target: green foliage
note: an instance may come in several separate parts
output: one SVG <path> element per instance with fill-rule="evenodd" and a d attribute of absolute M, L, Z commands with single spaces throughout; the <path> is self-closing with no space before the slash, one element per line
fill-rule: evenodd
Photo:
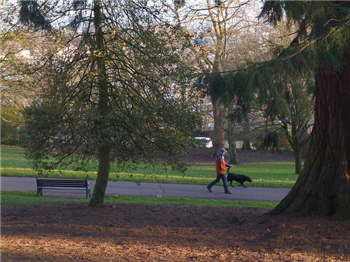
<path fill-rule="evenodd" d="M 299 152 L 309 139 L 306 133 L 313 124 L 314 90 L 315 88 L 313 72 L 310 69 L 309 59 L 310 52 L 306 52 L 294 57 L 295 47 L 289 49 L 283 50 L 278 57 L 269 61 L 261 63 L 250 64 L 249 67 L 232 74 L 233 82 L 245 86 L 249 90 L 255 90 L 256 98 L 257 102 L 264 111 L 264 115 L 270 124 L 266 123 L 264 133 L 260 135 L 260 140 L 255 146 L 266 149 L 270 148 L 279 150 L 281 138 L 278 131 L 279 128 L 284 132 L 288 142 L 296 154 L 296 163 L 301 163 Z"/>
<path fill-rule="evenodd" d="M 208 85 L 209 94 L 213 102 L 215 102 L 221 99 L 223 99 L 226 87 L 226 84 L 224 79 L 221 73 L 219 72 L 215 72 L 211 74 L 209 73 L 205 74 L 205 81 Z"/>
<path fill-rule="evenodd" d="M 176 8 L 180 8 L 185 6 L 185 2 L 187 1 L 183 0 L 174 0 L 174 4 Z"/>
<path fill-rule="evenodd" d="M 17 122 L 18 126 L 23 125 L 22 109 L 28 105 L 37 94 L 38 90 L 43 87 L 40 69 L 42 65 L 43 57 L 50 57 L 56 52 L 62 49 L 62 33 L 58 32 L 55 39 L 51 37 L 48 32 L 41 30 L 33 30 L 31 26 L 27 27 L 23 27 L 18 21 L 17 14 L 18 16 L 19 8 L 17 1 L 7 2 L 1 6 L 1 19 L 2 25 L 0 30 L 1 52 L 1 72 L 0 76 L 1 86 L 1 119 L 7 122 Z M 39 5 L 34 1 L 22 1 L 24 5 Z M 40 8 L 44 8 L 42 5 Z"/>
<path fill-rule="evenodd" d="M 23 102 L 27 96 L 25 91 L 29 91 L 25 85 L 25 78 L 22 78 L 22 70 L 23 72 L 22 61 L 20 55 L 20 50 L 24 44 L 18 36 L 16 37 L 17 32 L 12 32 L 4 35 L 1 31 L 1 40 L 2 54 L 8 54 L 1 58 L 1 72 L 0 76 L 1 84 L 1 119 L 7 122 L 19 122 L 21 106 Z M 21 86 L 17 85 L 21 81 Z"/>
<path fill-rule="evenodd" d="M 326 59 L 329 63 L 325 66 L 328 67 L 336 72 L 340 72 L 344 66 L 342 62 L 342 57 L 350 41 L 350 30 L 348 24 L 350 20 L 346 20 L 346 24 L 336 27 L 331 28 L 328 37 L 322 42 L 321 46 L 325 46 L 324 55 L 322 59 Z"/>
<path fill-rule="evenodd" d="M 260 15 L 258 16 L 261 18 L 266 17 L 266 20 L 276 25 L 277 23 L 277 22 L 281 21 L 281 20 L 283 16 L 283 2 L 279 1 L 267 1 L 264 5 Z"/>
<path fill-rule="evenodd" d="M 17 123 L 6 122 L 1 119 L 1 144 L 4 145 L 20 145 L 20 129 Z"/>
<path fill-rule="evenodd" d="M 177 47 L 172 44 L 175 36 L 169 33 L 172 29 L 162 23 L 156 15 L 160 10 L 149 9 L 142 1 L 117 1 L 98 4 L 105 16 L 101 21 L 101 30 L 103 39 L 97 38 L 92 18 L 95 13 L 88 3 L 84 7 L 86 13 L 91 12 L 87 17 L 81 34 L 76 31 L 70 31 L 68 27 L 74 25 L 67 20 L 60 20 L 59 28 L 53 28 L 46 37 L 62 43 L 61 47 L 49 53 L 43 52 L 43 57 L 37 61 L 41 66 L 37 73 L 41 76 L 35 81 L 42 89 L 25 109 L 26 137 L 27 158 L 32 159 L 36 170 L 50 170 L 69 166 L 76 162 L 75 170 L 85 170 L 85 166 L 97 155 L 99 147 L 105 139 L 104 134 L 108 134 L 112 160 L 121 166 L 139 163 L 168 163 L 174 168 L 184 172 L 187 166 L 185 154 L 192 147 L 191 133 L 200 123 L 196 99 L 192 91 L 192 69 L 180 61 L 181 46 Z M 51 19 L 58 18 L 70 12 L 69 5 L 56 5 L 46 9 L 45 15 Z M 105 88 L 107 100 L 105 114 L 101 115 L 101 82 Z M 74 6 L 74 10 L 79 13 L 82 5 Z M 23 22 L 34 21 L 24 17 Z M 29 4 L 22 4 L 23 9 Z M 75 21 L 76 28 L 79 21 Z"/>
<path fill-rule="evenodd" d="M 281 21 L 285 11 L 287 20 L 291 23 L 296 23 L 298 26 L 298 34 L 288 49 L 284 50 L 284 54 L 290 53 L 290 56 L 284 56 L 289 59 L 294 57 L 294 65 L 298 67 L 298 63 L 310 69 L 315 68 L 326 68 L 329 70 L 339 71 L 344 66 L 341 61 L 344 52 L 349 44 L 350 33 L 348 28 L 350 7 L 348 5 L 335 2 L 321 1 L 281 1 L 277 2 L 271 1 L 267 1 L 264 5 L 260 17 L 265 18 L 270 22 L 276 23 Z"/>
<path fill-rule="evenodd" d="M 47 20 L 42 13 L 41 8 L 38 3 L 37 1 L 29 1 L 25 0 L 27 1 L 20 1 L 21 3 L 20 16 L 21 23 L 22 22 L 31 26 L 35 29 L 39 28 L 46 29 L 51 29 L 51 25 L 50 24 Z"/>

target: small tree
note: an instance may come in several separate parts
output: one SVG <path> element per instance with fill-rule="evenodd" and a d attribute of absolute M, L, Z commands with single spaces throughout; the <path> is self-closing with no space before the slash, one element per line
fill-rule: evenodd
<path fill-rule="evenodd" d="M 268 67 L 268 70 L 264 69 L 260 69 L 260 75 L 269 75 L 265 78 L 269 83 L 267 88 L 260 88 L 264 93 L 260 92 L 261 97 L 259 102 L 264 106 L 266 117 L 273 123 L 280 126 L 295 154 L 295 169 L 296 174 L 300 174 L 302 167 L 301 151 L 303 147 L 308 141 L 310 136 L 307 133 L 313 123 L 314 83 L 312 77 L 312 73 L 298 73 L 293 66 L 283 65 L 277 63 L 274 68 Z M 265 83 L 260 83 L 261 87 Z M 271 141 L 274 140 L 271 136 Z M 278 137 L 276 132 L 275 136 Z"/>
<path fill-rule="evenodd" d="M 283 101 L 285 104 L 284 110 L 277 110 L 277 117 L 281 122 L 281 126 L 287 138 L 289 143 L 293 149 L 295 156 L 295 173 L 300 174 L 302 170 L 302 160 L 301 153 L 303 148 L 309 140 L 310 137 L 307 132 L 313 126 L 313 118 L 312 120 L 314 101 L 314 88 L 308 87 L 304 80 L 305 78 L 298 82 L 294 79 L 287 83 L 283 96 Z"/>
<path fill-rule="evenodd" d="M 176 30 L 157 18 L 158 10 L 150 8 L 144 1 L 119 1 L 94 1 L 90 3 L 83 1 L 66 2 L 62 5 L 52 6 L 43 5 L 28 11 L 42 12 L 46 10 L 45 21 L 57 21 L 56 28 L 53 22 L 49 28 L 46 22 L 42 24 L 33 19 L 25 20 L 27 25 L 41 26 L 54 39 L 62 39 L 63 48 L 58 48 L 40 61 L 41 66 L 39 83 L 43 89 L 25 111 L 26 127 L 26 152 L 38 171 L 49 170 L 74 163 L 77 170 L 85 170 L 86 163 L 98 156 L 98 175 L 90 205 L 102 204 L 110 170 L 110 163 L 115 162 L 121 166 L 141 163 L 170 165 L 175 169 L 185 172 L 187 164 L 187 152 L 192 147 L 191 133 L 200 124 L 196 101 L 191 94 L 191 69 L 179 61 L 181 46 L 172 46 Z M 69 21 L 61 18 L 73 13 L 77 14 Z"/>

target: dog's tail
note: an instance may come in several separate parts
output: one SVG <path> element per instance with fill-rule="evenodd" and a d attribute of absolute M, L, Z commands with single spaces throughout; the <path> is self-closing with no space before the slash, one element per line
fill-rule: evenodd
<path fill-rule="evenodd" d="M 227 170 L 227 174 L 229 174 L 230 166 L 229 166 Z"/>

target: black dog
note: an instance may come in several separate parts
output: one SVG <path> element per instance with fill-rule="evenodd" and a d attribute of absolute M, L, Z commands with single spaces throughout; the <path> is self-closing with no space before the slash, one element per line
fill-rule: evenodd
<path fill-rule="evenodd" d="M 230 166 L 229 168 L 228 166 L 227 175 L 227 179 L 231 186 L 234 187 L 232 184 L 233 181 L 240 183 L 245 189 L 246 187 L 243 183 L 247 181 L 248 182 L 253 182 L 251 178 L 248 176 L 241 174 L 229 173 Z"/>

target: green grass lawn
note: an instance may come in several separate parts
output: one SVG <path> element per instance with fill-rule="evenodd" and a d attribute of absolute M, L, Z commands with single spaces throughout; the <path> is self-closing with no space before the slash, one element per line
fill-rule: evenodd
<path fill-rule="evenodd" d="M 170 183 L 193 184 L 206 185 L 216 178 L 214 160 L 212 165 L 194 165 L 189 168 L 185 175 L 170 169 L 165 169 L 158 167 L 147 167 L 144 165 L 127 171 L 119 169 L 112 165 L 110 176 L 110 180 L 137 182 L 153 182 Z M 294 162 L 258 162 L 260 163 L 245 164 L 234 166 L 230 171 L 236 173 L 241 173 L 250 176 L 254 182 L 248 186 L 263 187 L 282 187 L 291 188 L 296 181 L 297 176 L 294 172 Z M 105 202 L 110 203 L 140 203 L 163 204 L 209 206 L 237 206 L 254 207 L 271 208 L 275 207 L 278 203 L 270 202 L 234 201 L 173 198 L 147 198 L 120 196 L 116 197 L 112 196 L 106 196 Z M 37 176 L 36 172 L 32 169 L 29 161 L 25 158 L 23 149 L 19 147 L 1 147 L 1 176 L 26 176 L 33 177 Z M 44 202 L 79 201 L 88 203 L 88 199 L 55 198 L 53 197 L 37 198 L 35 192 L 9 191 L 1 191 L 1 206 L 14 206 L 31 205 Z M 63 174 L 56 169 L 48 177 L 83 178 L 95 179 L 97 176 L 97 162 L 91 162 L 88 168 L 88 172 L 77 172 L 73 171 L 73 167 L 70 169 L 65 168 Z"/>
<path fill-rule="evenodd" d="M 109 180 L 118 181 L 143 182 L 177 183 L 182 184 L 191 184 L 206 185 L 216 178 L 214 160 L 212 165 L 194 165 L 189 168 L 185 175 L 179 172 L 168 169 L 166 170 L 159 167 L 153 167 L 139 166 L 134 169 L 125 171 L 120 169 L 112 164 Z M 280 187 L 291 188 L 296 181 L 298 175 L 294 173 L 294 162 L 258 162 L 260 163 L 244 164 L 235 166 L 231 168 L 230 172 L 245 174 L 251 177 L 253 181 L 249 186 L 260 187 Z M 32 169 L 29 161 L 25 158 L 23 149 L 18 147 L 1 147 L 1 176 L 20 176 L 37 177 L 36 172 Z M 97 162 L 92 162 L 88 167 L 88 172 L 78 172 L 65 168 L 62 174 L 56 169 L 47 176 L 49 177 L 85 178 L 96 179 L 97 175 Z"/>
<path fill-rule="evenodd" d="M 279 203 L 275 202 L 268 202 L 246 201 L 211 200 L 197 199 L 175 198 L 156 198 L 140 197 L 118 196 L 119 197 L 111 196 L 105 196 L 104 202 L 112 204 L 115 203 L 134 203 L 157 204 L 189 205 L 202 206 L 213 206 L 232 207 L 236 206 L 253 207 L 265 208 L 269 209 L 274 207 Z M 36 197 L 36 192 L 10 191 L 1 191 L 1 207 L 14 206 L 24 206 L 33 205 L 39 203 L 52 203 L 65 201 L 84 202 L 88 203 L 91 200 L 87 199 L 67 198 L 45 197 Z"/>

